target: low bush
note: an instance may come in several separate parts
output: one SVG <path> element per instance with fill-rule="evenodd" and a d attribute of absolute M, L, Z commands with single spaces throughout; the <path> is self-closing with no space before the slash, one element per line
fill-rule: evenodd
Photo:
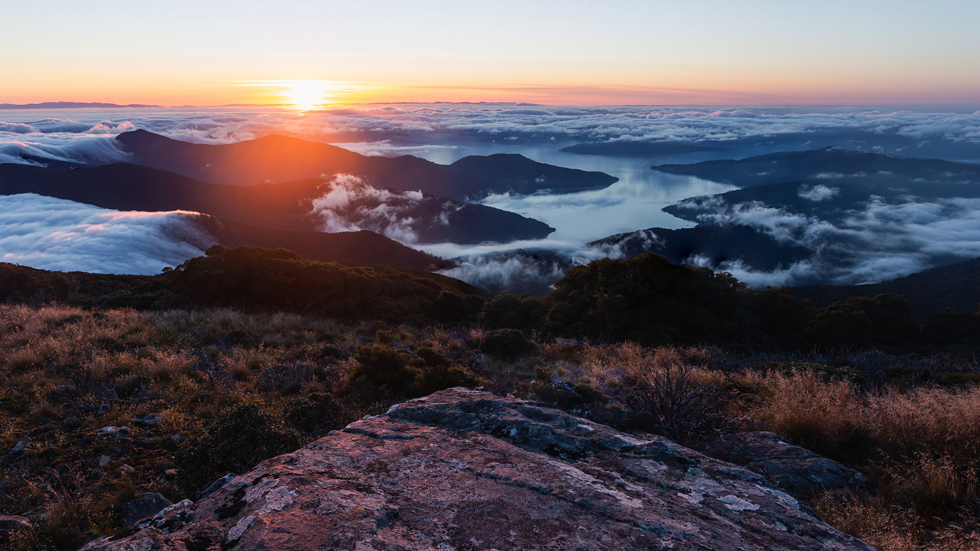
<path fill-rule="evenodd" d="M 204 437 L 186 443 L 179 448 L 175 458 L 178 473 L 176 482 L 181 491 L 188 497 L 194 497 L 216 479 L 227 472 L 239 474 L 246 472 L 262 460 L 295 450 L 301 443 L 294 432 L 282 426 L 266 413 L 262 412 L 256 404 L 244 404 L 227 413 L 211 425 Z"/>
<path fill-rule="evenodd" d="M 350 373 L 350 381 L 363 380 L 378 389 L 385 389 L 393 395 L 403 395 L 418 373 L 416 369 L 409 366 L 410 356 L 404 351 L 389 345 L 382 344 L 373 346 L 359 346 L 353 358 L 359 363 Z"/>
<path fill-rule="evenodd" d="M 409 390 L 410 396 L 424 396 L 444 389 L 458 387 L 472 387 L 477 385 L 477 378 L 454 366 L 451 360 L 439 352 L 430 347 L 420 347 L 416 352 L 418 358 L 410 362 L 419 372 Z"/>
<path fill-rule="evenodd" d="M 285 415 L 285 420 L 290 424 L 306 432 L 321 434 L 340 428 L 346 424 L 343 407 L 333 396 L 327 393 L 311 393 L 311 394 L 294 399 Z"/>
<path fill-rule="evenodd" d="M 481 339 L 479 345 L 479 351 L 493 358 L 506 361 L 515 361 L 533 354 L 536 350 L 536 346 L 526 336 L 522 331 L 514 329 L 499 329 L 486 333 Z"/>
<path fill-rule="evenodd" d="M 644 430 L 665 436 L 682 444 L 704 439 L 716 434 L 727 425 L 727 417 L 721 410 L 724 400 L 724 393 L 715 386 L 698 382 L 693 376 L 693 369 L 686 364 L 667 360 L 658 365 L 649 363 L 634 371 L 635 381 L 632 394 L 628 397 L 626 405 L 631 413 L 630 418 L 634 425 Z"/>

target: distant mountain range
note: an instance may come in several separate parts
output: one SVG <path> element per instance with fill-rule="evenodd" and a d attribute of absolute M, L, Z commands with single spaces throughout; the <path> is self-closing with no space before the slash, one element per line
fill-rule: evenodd
<path fill-rule="evenodd" d="M 0 104 L 0 110 L 17 110 L 40 109 L 82 109 L 87 108 L 91 109 L 114 108 L 157 108 L 162 107 L 156 105 L 134 104 L 122 105 L 110 103 L 88 102 L 68 102 L 60 101 L 58 102 L 46 102 L 26 104 L 16 104 L 4 103 Z"/>
<path fill-rule="evenodd" d="M 592 244 L 617 247 L 630 257 L 648 251 L 665 255 L 674 261 L 730 272 L 754 284 L 846 284 L 889 280 L 928 268 L 949 265 L 980 255 L 976 214 L 980 208 L 980 166 L 939 160 L 902 158 L 830 147 L 811 151 L 772 154 L 736 160 L 653 166 L 655 170 L 732 183 L 743 188 L 722 194 L 685 199 L 662 210 L 698 224 L 696 228 L 669 230 L 654 228 L 609 237 Z"/>
<path fill-rule="evenodd" d="M 375 188 L 362 185 L 336 190 L 335 185 L 320 179 L 247 186 L 212 184 L 150 167 L 127 164 L 115 164 L 69 170 L 57 170 L 17 164 L 1 164 L 0 169 L 0 195 L 34 193 L 119 210 L 152 211 L 190 210 L 244 223 L 283 230 L 318 231 L 338 231 L 355 227 L 386 233 L 398 232 L 414 237 L 408 241 L 469 243 L 498 242 L 544 238 L 554 230 L 541 222 L 509 212 L 477 204 L 463 203 L 425 194 Z M 333 191 L 338 193 L 320 204 L 316 201 Z"/>
<path fill-rule="evenodd" d="M 366 178 L 372 186 L 416 191 L 460 201 L 478 199 L 490 194 L 512 192 L 526 194 L 544 190 L 567 192 L 606 187 L 616 182 L 616 178 L 600 172 L 590 172 L 538 163 L 519 155 L 506 154 L 464 158 L 451 165 L 441 165 L 413 156 L 388 157 L 365 156 L 335 146 L 276 135 L 224 145 L 196 144 L 175 140 L 143 130 L 121 133 L 117 138 L 123 149 L 131 154 L 134 163 L 164 170 L 216 184 L 243 185 L 286 182 L 309 178 L 326 178 L 336 174 L 349 174 Z"/>
<path fill-rule="evenodd" d="M 967 140 L 951 140 L 938 131 L 934 134 L 921 135 L 903 134 L 893 130 L 877 132 L 846 127 L 833 127 L 795 132 L 779 132 L 693 141 L 685 141 L 680 139 L 627 142 L 588 142 L 574 145 L 564 150 L 573 153 L 596 155 L 649 157 L 722 150 L 734 157 L 791 151 L 810 151 L 833 146 L 857 152 L 878 153 L 907 158 L 941 158 L 953 160 L 974 161 L 980 158 L 980 143 Z"/>
<path fill-rule="evenodd" d="M 846 150 L 836 147 L 827 147 L 816 150 L 778 153 L 737 160 L 724 160 L 708 161 L 692 164 L 669 164 L 652 166 L 653 170 L 674 174 L 682 174 L 719 182 L 729 183 L 742 188 L 770 185 L 803 180 L 832 180 L 845 177 L 865 178 L 890 185 L 898 183 L 913 187 L 916 183 L 932 185 L 937 183 L 954 184 L 980 181 L 980 166 L 933 159 L 899 158 L 881 154 Z"/>

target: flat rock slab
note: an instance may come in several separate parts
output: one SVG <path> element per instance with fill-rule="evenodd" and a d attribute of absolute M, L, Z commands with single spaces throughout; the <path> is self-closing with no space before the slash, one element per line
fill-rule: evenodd
<path fill-rule="evenodd" d="M 361 420 L 298 451 L 265 461 L 252 471 L 237 477 L 197 504 L 182 501 L 141 524 L 142 530 L 120 540 L 98 540 L 82 548 L 86 550 L 312 550 L 612 550 L 635 549 L 718 550 L 872 550 L 869 546 L 828 526 L 792 497 L 772 487 L 757 473 L 708 457 L 656 436 L 638 439 L 566 413 L 523 401 L 465 389 L 452 389 L 394 407 L 385 415 Z"/>

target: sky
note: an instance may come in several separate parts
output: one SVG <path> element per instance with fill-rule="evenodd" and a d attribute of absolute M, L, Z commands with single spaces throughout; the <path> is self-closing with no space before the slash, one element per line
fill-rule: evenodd
<path fill-rule="evenodd" d="M 936 0 L 929 2 L 862 0 L 813 2 L 756 0 L 691 0 L 683 2 L 648 0 L 500 0 L 493 2 L 363 0 L 340 2 L 325 0 L 171 0 L 167 2 L 135 2 L 131 0 L 3 0 L 0 4 L 0 102 L 87 101 L 168 105 L 214 105 L 244 103 L 332 104 L 349 102 L 440 101 L 503 101 L 574 105 L 633 104 L 810 104 L 977 103 L 980 99 L 980 48 L 980 3 L 973 0 Z"/>

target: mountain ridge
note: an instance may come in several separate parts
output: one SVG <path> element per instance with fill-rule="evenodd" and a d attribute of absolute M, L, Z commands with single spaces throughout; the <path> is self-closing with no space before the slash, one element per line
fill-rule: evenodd
<path fill-rule="evenodd" d="M 340 174 L 350 174 L 363 177 L 378 186 L 426 193 L 460 201 L 479 198 L 488 194 L 516 191 L 527 193 L 544 189 L 555 191 L 574 191 L 612 185 L 617 179 L 604 173 L 590 172 L 547 165 L 527 159 L 516 164 L 508 155 L 489 160 L 467 158 L 450 165 L 441 165 L 415 156 L 385 157 L 365 156 L 336 146 L 279 135 L 270 135 L 255 139 L 226 144 L 195 144 L 173 139 L 141 129 L 120 134 L 115 138 L 136 163 L 219 184 L 239 185 L 282 182 Z M 488 168 L 494 169 L 497 180 L 484 175 Z M 542 175 L 549 185 L 536 181 Z M 505 179 L 509 184 L 500 184 L 499 179 Z"/>

